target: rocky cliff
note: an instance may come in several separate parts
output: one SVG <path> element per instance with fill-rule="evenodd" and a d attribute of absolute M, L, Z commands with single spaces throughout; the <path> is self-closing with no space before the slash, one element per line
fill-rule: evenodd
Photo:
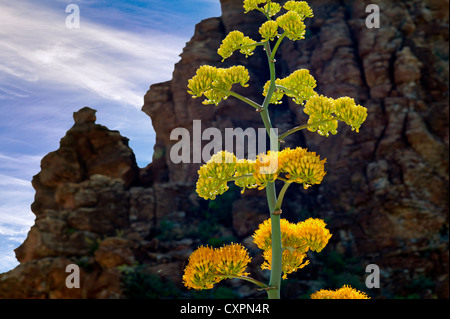
<path fill-rule="evenodd" d="M 373 297 L 388 298 L 397 297 L 448 298 L 448 151 L 449 147 L 448 64 L 448 1 L 377 1 L 381 11 L 380 28 L 368 29 L 365 23 L 367 1 L 342 1 L 318 0 L 311 3 L 315 16 L 307 22 L 307 38 L 298 42 L 287 42 L 280 48 L 277 58 L 277 75 L 282 78 L 298 68 L 307 68 L 316 79 L 318 92 L 332 97 L 351 96 L 368 109 L 368 118 L 358 134 L 341 127 L 338 135 L 326 138 L 307 131 L 293 134 L 286 141 L 287 146 L 305 146 L 327 159 L 327 174 L 322 184 L 304 191 L 301 187 L 291 187 L 286 196 L 282 217 L 295 221 L 311 216 L 324 218 L 333 234 L 330 244 L 320 255 L 312 255 L 310 265 L 289 280 L 284 291 L 286 297 L 299 297 L 319 288 L 330 288 L 348 283 L 365 290 Z M 250 244 L 250 236 L 260 221 L 269 218 L 263 192 L 247 191 L 243 196 L 234 188 L 213 202 L 202 201 L 194 192 L 198 163 L 173 164 L 169 156 L 171 147 L 176 141 L 170 139 L 171 130 L 182 126 L 192 133 L 193 119 L 200 120 L 203 128 L 263 127 L 258 113 L 232 98 L 216 107 L 203 105 L 186 93 L 186 82 L 201 64 L 222 65 L 243 64 L 250 70 L 251 84 L 240 92 L 257 101 L 261 101 L 261 85 L 269 79 L 264 52 L 258 52 L 246 60 L 237 54 L 222 64 L 216 50 L 228 32 L 237 29 L 254 38 L 261 20 L 253 12 L 243 15 L 242 0 L 222 0 L 222 17 L 200 21 L 177 63 L 171 81 L 153 85 L 145 96 L 143 111 L 150 116 L 156 133 L 153 161 L 145 168 L 139 170 L 126 138 L 95 123 L 95 111 L 86 107 L 74 114 L 75 124 L 61 141 L 60 148 L 43 158 L 40 173 L 32 179 L 36 194 L 32 209 L 37 219 L 23 245 L 16 250 L 20 266 L 0 276 L 0 297 L 37 298 L 89 298 L 191 296 L 180 285 L 183 266 L 191 251 L 201 243 L 213 245 L 231 241 L 245 242 L 255 255 L 250 272 L 262 279 L 268 275 L 258 269 L 258 250 Z M 282 132 L 307 121 L 300 107 L 287 100 L 272 109 L 273 124 Z M 65 266 L 71 263 L 79 264 L 81 271 L 81 289 L 68 289 L 65 285 Z M 380 288 L 370 290 L 364 287 L 365 266 L 372 263 L 377 264 L 381 270 Z M 263 296 L 245 286 L 231 282 L 226 287 L 233 296 Z"/>

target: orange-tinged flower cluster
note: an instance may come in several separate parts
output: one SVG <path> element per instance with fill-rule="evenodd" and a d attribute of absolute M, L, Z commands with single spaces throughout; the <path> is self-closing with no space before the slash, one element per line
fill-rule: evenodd
<path fill-rule="evenodd" d="M 251 260 L 246 249 L 241 244 L 230 244 L 216 249 L 209 247 L 200 247 L 191 254 L 183 276 L 183 282 L 186 287 L 199 290 L 204 289 L 211 289 L 215 283 L 217 283 L 224 279 L 232 277 L 239 277 L 249 275 L 244 271 Z"/>
<path fill-rule="evenodd" d="M 205 199 L 212 199 L 228 190 L 227 181 L 234 180 L 235 184 L 243 189 L 242 192 L 247 188 L 253 188 L 264 189 L 269 182 L 274 182 L 278 177 L 290 183 L 294 182 L 302 184 L 305 189 L 312 185 L 321 183 L 326 173 L 324 169 L 325 159 L 320 161 L 320 157 L 314 152 L 310 152 L 303 148 L 298 147 L 294 149 L 287 148 L 279 152 L 273 152 L 269 151 L 265 154 L 258 155 L 256 160 L 237 159 L 234 154 L 226 151 L 221 151 L 214 155 L 206 164 L 202 165 L 198 171 L 199 177 L 196 186 L 196 190 L 199 196 Z"/>
<path fill-rule="evenodd" d="M 308 219 L 298 223 L 297 226 L 298 231 L 297 235 L 305 240 L 310 250 L 317 252 L 321 252 L 328 242 L 332 235 L 326 227 L 326 223 L 321 219 L 313 218 Z"/>
<path fill-rule="evenodd" d="M 329 290 L 323 289 L 316 292 L 311 295 L 311 299 L 369 299 L 371 298 L 366 295 L 366 293 L 360 291 L 347 285 L 344 285 L 343 287 L 336 290 Z"/>
<path fill-rule="evenodd" d="M 266 187 L 268 182 L 274 182 L 277 178 L 279 174 L 280 170 L 280 164 L 279 152 L 268 151 L 266 154 L 262 154 L 258 155 L 254 165 L 254 169 L 253 176 L 257 185 L 258 185 L 258 189 L 262 189 Z"/>
<path fill-rule="evenodd" d="M 307 151 L 305 148 L 298 147 L 294 149 L 287 148 L 280 152 L 280 156 L 282 160 L 281 172 L 286 173 L 286 179 L 290 182 L 302 183 L 305 189 L 314 184 L 320 184 L 322 181 L 326 173 L 324 169 L 324 165 L 327 159 L 320 160 L 320 156 L 316 155 L 316 153 Z"/>
<path fill-rule="evenodd" d="M 288 275 L 298 270 L 303 268 L 309 264 L 309 260 L 303 261 L 307 256 L 306 254 L 301 252 L 295 251 L 284 250 L 282 254 L 282 270 L 283 274 L 282 278 L 286 280 Z M 272 251 L 271 249 L 263 252 L 263 256 L 265 260 L 261 266 L 262 269 L 271 270 Z"/>
<path fill-rule="evenodd" d="M 322 181 L 326 173 L 324 169 L 325 159 L 320 161 L 320 157 L 314 152 L 310 152 L 303 148 L 299 147 L 293 149 L 287 148 L 279 152 L 274 152 L 268 151 L 267 154 L 260 154 L 257 158 L 253 175 L 260 190 L 266 187 L 268 182 L 273 182 L 279 177 L 286 179 L 290 183 L 294 182 L 302 184 L 305 189 L 314 184 L 320 184 Z M 286 176 L 282 177 L 283 172 Z"/>
<path fill-rule="evenodd" d="M 283 279 L 287 279 L 287 275 L 306 266 L 309 262 L 308 260 L 304 261 L 306 257 L 306 252 L 309 250 L 320 252 L 327 244 L 332 235 L 326 227 L 325 229 L 326 224 L 320 219 L 310 218 L 296 224 L 291 223 L 285 219 L 281 219 L 280 223 L 283 253 L 282 258 L 282 263 Z M 263 254 L 265 261 L 261 268 L 271 270 L 272 255 L 271 234 L 271 220 L 269 219 L 260 224 L 253 236 L 253 241 L 260 249 L 264 250 Z"/>

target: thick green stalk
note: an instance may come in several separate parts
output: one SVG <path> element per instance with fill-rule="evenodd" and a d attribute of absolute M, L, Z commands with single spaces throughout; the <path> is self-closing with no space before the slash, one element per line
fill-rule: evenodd
<path fill-rule="evenodd" d="M 282 251 L 281 238 L 280 215 L 274 214 L 277 201 L 276 191 L 274 182 L 269 182 L 266 187 L 266 194 L 271 218 L 272 246 L 272 251 L 271 272 L 269 286 L 276 288 L 267 291 L 268 297 L 270 299 L 280 299 L 281 278 L 282 268 Z M 275 62 L 271 57 L 272 53 L 268 41 L 264 46 L 268 58 L 270 74 L 270 85 L 265 99 L 262 106 L 263 109 L 260 113 L 266 129 L 269 135 L 271 151 L 278 151 L 279 145 L 278 137 L 273 129 L 268 112 L 268 106 L 275 89 Z"/>

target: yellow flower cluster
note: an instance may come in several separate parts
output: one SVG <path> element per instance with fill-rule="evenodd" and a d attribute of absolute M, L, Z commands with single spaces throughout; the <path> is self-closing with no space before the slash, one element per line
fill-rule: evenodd
<path fill-rule="evenodd" d="M 245 10 L 245 14 L 246 13 L 252 10 L 258 10 L 262 9 L 258 6 L 261 4 L 266 4 L 267 2 L 267 0 L 244 0 L 244 4 L 243 6 Z"/>
<path fill-rule="evenodd" d="M 242 192 L 243 194 L 246 188 L 255 188 L 258 186 L 254 177 L 253 178 L 253 173 L 255 169 L 255 162 L 257 161 L 252 160 L 242 159 L 238 159 L 236 163 L 235 170 L 233 177 L 240 177 L 235 180 L 235 185 L 236 185 L 242 188 L 241 194 Z M 246 175 L 248 177 L 242 177 Z"/>
<path fill-rule="evenodd" d="M 220 248 L 200 247 L 191 254 L 188 264 L 185 269 L 183 277 L 183 282 L 186 287 L 199 290 L 204 289 L 211 289 L 215 283 L 217 283 L 224 279 L 234 276 L 246 276 L 249 274 L 244 272 L 248 264 L 251 260 L 246 249 L 241 244 L 233 244 L 229 245 L 226 245 Z"/>
<path fill-rule="evenodd" d="M 264 41 L 273 40 L 278 34 L 278 28 L 281 27 L 284 31 L 284 35 L 293 40 L 297 40 L 304 39 L 305 31 L 305 25 L 303 21 L 306 17 L 313 17 L 313 13 L 308 4 L 304 1 L 289 1 L 282 7 L 288 11 L 276 19 L 275 21 L 271 20 L 266 21 L 260 28 L 259 31 Z M 252 10 L 258 10 L 265 14 L 269 18 L 277 14 L 281 10 L 281 6 L 277 3 L 265 0 L 245 0 L 244 5 L 245 13 L 246 13 Z M 239 43 L 237 46 L 233 51 L 239 47 Z M 262 3 L 266 6 L 261 7 Z"/>
<path fill-rule="evenodd" d="M 305 189 L 312 185 L 321 183 L 326 173 L 324 170 L 324 166 L 326 159 L 320 161 L 320 156 L 314 152 L 310 152 L 300 147 L 293 149 L 287 148 L 281 151 L 280 154 L 282 164 L 281 168 L 281 172 L 286 174 L 285 178 L 290 182 L 302 183 Z"/>
<path fill-rule="evenodd" d="M 371 299 L 365 293 L 351 287 L 347 285 L 345 285 L 341 288 L 333 291 L 334 290 L 329 290 L 323 289 L 316 292 L 311 295 L 311 299 Z"/>
<path fill-rule="evenodd" d="M 348 125 L 352 126 L 352 130 L 358 132 L 361 125 L 367 117 L 367 108 L 360 105 L 356 105 L 354 99 L 347 97 L 342 97 L 334 100 L 335 108 L 335 113 L 337 117 L 338 117 Z"/>
<path fill-rule="evenodd" d="M 233 52 L 239 49 L 241 54 L 245 54 L 246 57 L 253 54 L 253 52 L 256 46 L 254 44 L 257 42 L 246 36 L 241 32 L 236 30 L 230 32 L 223 40 L 217 52 L 222 58 L 222 62 L 233 54 Z"/>
<path fill-rule="evenodd" d="M 306 252 L 309 250 L 320 252 L 327 244 L 332 235 L 326 227 L 326 224 L 320 219 L 310 218 L 296 224 L 291 223 L 285 219 L 280 219 L 280 225 L 281 231 L 283 252 L 282 259 L 282 263 L 283 279 L 287 279 L 287 275 L 306 266 L 310 261 L 302 262 L 306 256 Z M 253 241 L 258 247 L 264 251 L 263 255 L 265 262 L 261 265 L 262 269 L 271 269 L 272 254 L 271 237 L 271 220 L 269 219 L 260 224 L 253 236 Z"/>
<path fill-rule="evenodd" d="M 352 127 L 352 130 L 356 130 L 358 132 L 361 125 L 367 117 L 367 109 L 360 105 L 356 105 L 354 99 L 347 97 L 343 97 L 336 99 L 326 97 L 317 95 L 310 98 L 306 103 L 304 108 L 304 112 L 309 115 L 308 125 L 321 122 L 321 124 L 311 126 L 307 129 L 313 132 L 317 131 L 321 136 L 329 136 L 330 133 L 334 135 L 337 133 L 338 121 L 339 119 Z"/>
<path fill-rule="evenodd" d="M 196 184 L 196 191 L 199 196 L 205 199 L 210 199 L 214 200 L 216 196 L 222 194 L 230 188 L 227 185 L 228 180 L 235 174 L 235 169 L 237 160 L 234 154 L 226 151 L 220 151 L 211 157 L 211 159 L 198 170 L 199 178 Z"/>
<path fill-rule="evenodd" d="M 325 176 L 324 166 L 326 159 L 320 161 L 320 157 L 314 152 L 310 152 L 300 147 L 293 149 L 287 148 L 279 152 L 274 152 L 268 151 L 267 154 L 260 154 L 257 158 L 253 175 L 259 190 L 266 187 L 267 183 L 275 181 L 282 173 L 286 173 L 284 177 L 289 182 L 302 183 L 305 189 L 314 184 L 320 184 Z"/>
<path fill-rule="evenodd" d="M 262 24 L 260 28 L 259 27 L 259 32 L 261 35 L 264 41 L 270 41 L 274 39 L 278 34 L 278 25 L 276 21 L 270 20 Z"/>
<path fill-rule="evenodd" d="M 282 270 L 283 274 L 282 278 L 286 280 L 288 275 L 298 270 L 303 268 L 309 264 L 309 260 L 302 261 L 307 257 L 305 253 L 297 252 L 299 251 L 294 251 L 284 250 L 282 254 Z M 272 250 L 270 249 L 263 252 L 263 256 L 265 260 L 261 266 L 262 269 L 271 270 Z"/>
<path fill-rule="evenodd" d="M 275 15 L 281 10 L 281 6 L 277 3 L 269 1 L 271 3 L 267 3 L 264 7 L 262 11 L 264 13 L 269 17 L 271 17 Z"/>
<path fill-rule="evenodd" d="M 332 235 L 326 227 L 326 223 L 321 219 L 308 218 L 307 220 L 297 223 L 298 230 L 297 235 L 305 240 L 310 250 L 317 252 L 321 252 L 328 242 Z"/>
<path fill-rule="evenodd" d="M 286 173 L 286 178 L 291 182 L 302 183 L 305 189 L 314 184 L 320 184 L 325 176 L 324 166 L 326 159 L 320 161 L 320 156 L 317 156 L 315 152 L 308 152 L 307 149 L 299 147 L 292 150 L 288 148 L 283 150 L 282 153 L 283 163 L 281 171 Z"/>
<path fill-rule="evenodd" d="M 280 158 L 279 156 L 280 152 L 275 152 L 269 151 L 265 154 L 258 155 L 256 160 L 254 166 L 253 176 L 257 185 L 260 190 L 266 187 L 268 182 L 274 182 L 277 178 L 280 172 Z"/>
<path fill-rule="evenodd" d="M 265 14 L 269 17 L 271 17 L 275 15 L 281 10 L 281 6 L 277 3 L 269 0 L 244 0 L 244 4 L 243 6 L 246 14 L 247 13 L 252 10 L 256 10 L 260 11 Z M 298 14 L 302 20 L 307 17 L 313 17 L 313 13 L 307 2 L 303 1 L 287 1 L 283 7 L 285 10 L 292 11 Z"/>
<path fill-rule="evenodd" d="M 284 30 L 284 34 L 290 39 L 294 41 L 304 39 L 305 31 L 306 27 L 301 16 L 294 11 L 289 11 L 283 15 L 278 17 L 276 21 L 279 27 L 280 27 Z"/>
<path fill-rule="evenodd" d="M 277 3 L 273 2 L 269 0 L 244 0 L 244 4 L 243 6 L 245 10 L 245 14 L 252 10 L 257 10 L 263 13 L 269 17 L 271 17 L 275 15 L 281 10 L 281 6 Z M 263 7 L 259 5 L 263 4 L 265 4 Z"/>
<path fill-rule="evenodd" d="M 281 100 L 285 94 L 293 99 L 295 103 L 300 104 L 314 96 L 318 94 L 313 90 L 316 86 L 316 82 L 314 78 L 307 69 L 301 69 L 297 70 L 290 75 L 282 79 L 276 79 L 275 84 L 280 87 L 276 89 L 273 95 L 272 95 L 270 103 L 275 104 L 282 104 Z M 267 81 L 264 86 L 263 96 L 266 96 L 270 85 L 270 81 Z"/>
<path fill-rule="evenodd" d="M 196 186 L 196 191 L 201 198 L 214 200 L 216 196 L 222 194 L 229 189 L 227 185 L 228 181 L 233 180 L 237 186 L 243 188 L 242 194 L 246 188 L 253 188 L 264 189 L 269 182 L 273 182 L 279 177 L 290 183 L 295 182 L 303 185 L 305 189 L 312 185 L 321 183 L 326 173 L 323 167 L 327 159 L 321 160 L 315 152 L 310 152 L 303 148 L 298 147 L 294 149 L 287 148 L 279 152 L 275 152 L 269 151 L 265 154 L 258 155 L 256 160 L 237 159 L 233 154 L 226 151 L 221 151 L 213 156 L 206 164 L 202 165 L 198 171 L 199 177 Z"/>
<path fill-rule="evenodd" d="M 233 84 L 239 84 L 244 87 L 248 86 L 249 77 L 248 70 L 243 66 L 233 66 L 229 68 L 218 68 L 207 65 L 203 65 L 198 68 L 194 77 L 188 80 L 188 93 L 193 95 L 194 99 L 203 95 L 207 98 L 201 103 L 206 104 L 213 104 L 218 105 L 222 99 L 227 99 Z"/>
<path fill-rule="evenodd" d="M 295 12 L 299 15 L 301 19 L 303 19 L 307 17 L 310 18 L 314 16 L 312 10 L 306 1 L 287 1 L 284 6 L 285 9 L 291 11 Z"/>

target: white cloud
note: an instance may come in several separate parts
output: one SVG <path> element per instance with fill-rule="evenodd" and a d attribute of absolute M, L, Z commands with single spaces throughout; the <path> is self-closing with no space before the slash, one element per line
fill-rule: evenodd
<path fill-rule="evenodd" d="M 31 177 L 39 172 L 40 161 L 44 154 L 56 150 L 60 139 L 73 123 L 72 113 L 85 105 L 97 109 L 97 122 L 113 129 L 120 129 L 122 135 L 127 136 L 141 166 L 148 164 L 152 155 L 155 135 L 149 118 L 138 110 L 143 104 L 143 97 L 150 84 L 171 79 L 173 68 L 186 42 L 194 30 L 194 24 L 205 18 L 217 15 L 220 5 L 219 0 L 194 0 L 187 2 L 182 0 L 127 1 L 61 0 L 21 1 L 0 1 L 0 214 L 0 272 L 10 269 L 17 264 L 13 251 L 24 239 L 35 217 L 29 208 L 34 199 L 34 191 L 31 185 Z M 81 28 L 68 30 L 65 25 L 67 14 L 64 9 L 68 3 L 77 3 L 81 9 Z"/>
<path fill-rule="evenodd" d="M 169 79 L 173 70 L 173 64 L 177 61 L 185 40 L 180 37 L 151 30 L 138 34 L 117 29 L 84 19 L 79 29 L 68 29 L 65 25 L 66 14 L 62 6 L 59 11 L 28 2 L 25 7 L 21 2 L 0 3 L 0 82 L 2 74 L 14 77 L 27 82 L 38 82 L 34 85 L 57 85 L 74 90 L 85 90 L 107 100 L 119 101 L 125 104 L 141 107 L 143 93 L 138 86 L 147 83 Z M 3 90 L 3 94 L 21 94 Z"/>

